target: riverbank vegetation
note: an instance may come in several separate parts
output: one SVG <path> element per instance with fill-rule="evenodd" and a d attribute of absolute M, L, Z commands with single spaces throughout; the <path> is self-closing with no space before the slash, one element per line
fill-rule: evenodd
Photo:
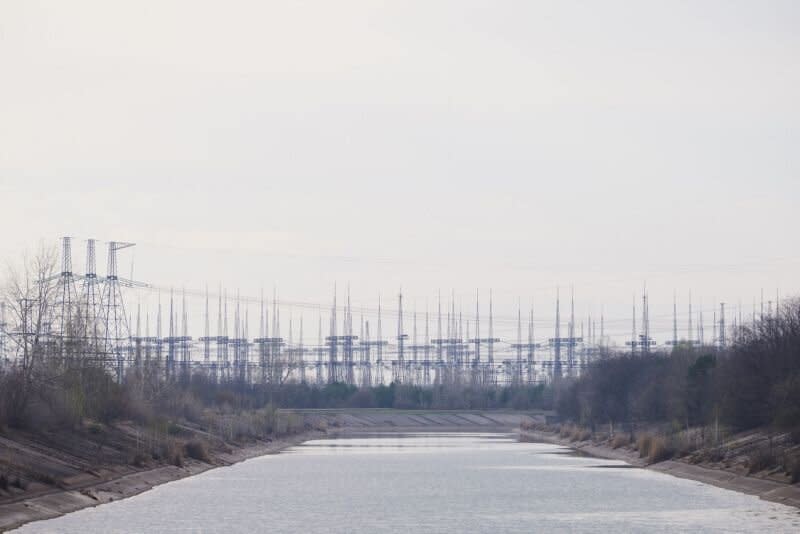
<path fill-rule="evenodd" d="M 0 298 L 4 306 L 3 332 L 7 359 L 0 360 L 0 497 L 19 494 L 29 485 L 60 485 L 84 472 L 99 472 L 105 468 L 125 466 L 141 469 L 159 465 L 183 465 L 187 458 L 203 462 L 214 461 L 215 455 L 255 440 L 267 441 L 308 430 L 311 424 L 288 408 L 525 409 L 552 402 L 546 386 L 516 387 L 474 386 L 470 384 L 448 384 L 425 388 L 396 383 L 362 388 L 339 383 L 313 385 L 286 380 L 285 368 L 270 374 L 266 379 L 239 375 L 233 367 L 184 366 L 174 354 L 169 362 L 165 354 L 143 359 L 130 353 L 121 357 L 130 361 L 123 368 L 112 350 L 92 345 L 103 341 L 102 325 L 73 300 L 64 337 L 50 335 L 54 325 L 65 318 L 65 297 L 51 284 L 40 281 L 58 279 L 55 252 L 44 248 L 18 271 L 7 273 Z M 36 462 L 37 454 L 55 458 L 51 461 Z M 62 467 L 67 457 L 70 468 Z"/>
<path fill-rule="evenodd" d="M 671 353 L 607 355 L 592 363 L 580 378 L 563 380 L 556 387 L 556 408 L 563 419 L 572 422 L 562 426 L 561 434 L 575 435 L 574 424 L 609 441 L 614 448 L 628 446 L 652 462 L 674 457 L 685 457 L 694 462 L 724 462 L 733 458 L 732 450 L 745 459 L 744 469 L 751 473 L 770 471 L 790 473 L 793 481 L 800 480 L 800 334 L 800 302 L 794 299 L 770 316 L 738 329 L 730 346 L 723 348 L 679 345 Z M 739 442 L 730 442 L 735 435 L 740 437 Z"/>

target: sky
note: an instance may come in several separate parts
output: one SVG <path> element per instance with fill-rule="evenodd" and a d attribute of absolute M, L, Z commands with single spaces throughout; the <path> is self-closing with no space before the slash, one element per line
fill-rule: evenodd
<path fill-rule="evenodd" d="M 276 289 L 284 301 L 328 306 L 336 283 L 340 298 L 349 283 L 355 304 L 374 310 L 379 293 L 391 309 L 402 286 L 406 309 L 435 309 L 438 291 L 451 295 L 468 316 L 479 290 L 484 314 L 491 287 L 500 330 L 515 331 L 516 308 L 535 306 L 537 325 L 552 325 L 556 287 L 564 297 L 574 290 L 578 317 L 604 312 L 613 335 L 630 335 L 631 300 L 648 288 L 655 331 L 670 331 L 673 296 L 677 294 L 681 325 L 686 324 L 689 299 L 709 316 L 721 300 L 751 313 L 754 298 L 800 294 L 800 244 L 797 210 L 800 188 L 800 4 L 792 1 L 430 1 L 378 2 L 159 1 L 153 2 L 4 0 L 0 12 L 0 256 L 10 262 L 41 241 L 57 245 L 60 236 L 73 236 L 75 271 L 82 271 L 85 239 L 137 243 L 120 254 L 122 274 L 154 285 L 200 291 L 207 285 L 253 296 Z M 138 298 L 152 307 L 152 292 Z"/>

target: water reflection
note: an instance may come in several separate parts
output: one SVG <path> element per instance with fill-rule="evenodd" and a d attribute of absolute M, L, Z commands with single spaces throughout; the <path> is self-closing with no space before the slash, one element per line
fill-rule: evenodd
<path fill-rule="evenodd" d="M 132 532 L 429 532 L 640 532 L 800 532 L 800 517 L 796 510 L 752 497 L 641 469 L 632 469 L 622 462 L 565 454 L 569 450 L 549 444 L 515 442 L 513 435 L 472 433 L 397 434 L 383 433 L 313 441 L 291 449 L 288 453 L 264 457 L 161 486 L 133 498 L 24 527 L 21 532 L 127 533 Z"/>

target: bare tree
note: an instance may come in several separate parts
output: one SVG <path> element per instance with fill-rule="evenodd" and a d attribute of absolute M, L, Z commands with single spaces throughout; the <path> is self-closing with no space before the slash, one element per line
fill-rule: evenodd
<path fill-rule="evenodd" d="M 52 279 L 57 265 L 57 254 L 55 249 L 42 245 L 33 256 L 25 254 L 21 267 L 8 266 L 6 279 L 2 291 L 2 298 L 6 305 L 8 324 L 7 329 L 11 342 L 11 358 L 14 368 L 19 374 L 21 381 L 21 389 L 16 408 L 22 409 L 27 403 L 36 375 L 43 363 L 52 344 L 50 319 L 54 288 L 52 283 L 43 281 Z"/>

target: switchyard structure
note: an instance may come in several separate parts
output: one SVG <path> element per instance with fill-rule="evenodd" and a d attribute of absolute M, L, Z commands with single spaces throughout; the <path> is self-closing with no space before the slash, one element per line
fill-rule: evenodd
<path fill-rule="evenodd" d="M 115 240 L 106 244 L 106 276 L 97 275 L 97 240 L 86 240 L 85 274 L 75 273 L 72 262 L 73 240 L 66 236 L 61 243 L 60 270 L 52 277 L 38 281 L 51 289 L 43 343 L 48 357 L 64 365 L 90 363 L 103 366 L 120 382 L 131 372 L 157 374 L 169 381 L 188 381 L 199 372 L 218 382 L 276 385 L 293 382 L 319 385 L 341 383 L 365 387 L 395 382 L 425 386 L 445 385 L 483 387 L 532 385 L 580 375 L 593 359 L 613 349 L 606 334 L 606 318 L 601 308 L 599 337 L 592 313 L 577 325 L 574 294 L 571 290 L 568 318 L 563 325 L 560 292 L 557 288 L 551 335 L 542 335 L 537 342 L 533 306 L 525 314 L 518 300 L 514 334 L 507 340 L 495 335 L 494 295 L 489 289 L 485 327 L 481 320 L 480 291 L 475 292 L 474 315 L 465 317 L 453 293 L 445 306 L 439 293 L 433 318 L 427 305 L 421 321 L 416 308 L 406 312 L 406 299 L 401 289 L 397 294 L 394 335 L 384 337 L 384 309 L 379 295 L 376 311 L 362 308 L 356 333 L 349 286 L 340 306 L 335 286 L 327 318 L 329 326 L 325 330 L 322 307 L 318 307 L 318 343 L 305 343 L 302 314 L 297 318 L 289 311 L 287 336 L 281 335 L 281 303 L 274 289 L 270 303 L 264 298 L 243 297 L 237 290 L 234 297 L 221 285 L 216 293 L 160 288 L 119 276 L 119 254 L 135 245 Z M 649 295 L 643 290 L 639 315 L 634 297 L 631 336 L 625 344 L 629 351 L 645 354 L 683 343 L 694 346 L 705 345 L 702 305 L 693 309 L 690 295 L 686 338 L 679 339 L 677 295 L 673 296 L 670 338 L 660 347 L 651 336 Z M 8 309 L 11 302 L 0 302 L 0 366 L 14 365 L 15 348 L 28 333 L 30 325 L 9 326 Z M 712 346 L 724 347 L 743 325 L 741 304 L 731 326 L 726 323 L 726 308 L 723 302 L 714 313 Z M 142 311 L 141 298 L 130 317 L 125 298 L 133 292 L 157 292 L 154 335 L 151 331 L 151 310 Z M 189 296 L 201 299 L 202 337 L 191 336 Z M 258 336 L 250 337 L 250 306 L 258 306 Z M 753 304 L 752 321 L 762 320 L 772 313 L 772 300 L 765 307 L 763 297 L 759 317 Z M 166 309 L 162 309 L 163 292 L 169 293 Z M 212 315 L 216 315 L 216 331 L 212 332 Z"/>

